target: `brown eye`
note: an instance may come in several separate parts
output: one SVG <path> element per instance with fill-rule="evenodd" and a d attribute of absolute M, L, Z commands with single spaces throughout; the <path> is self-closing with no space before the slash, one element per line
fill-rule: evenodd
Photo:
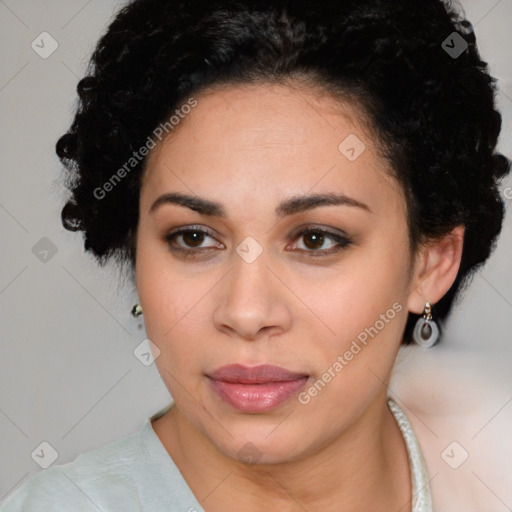
<path fill-rule="evenodd" d="M 304 235 L 303 236 L 305 243 L 305 245 L 310 249 L 320 249 L 322 246 L 324 242 L 324 237 L 322 234 L 314 233 L 308 233 Z"/>
<path fill-rule="evenodd" d="M 196 247 L 202 243 L 204 239 L 204 233 L 200 231 L 186 231 L 181 233 L 182 239 L 186 245 L 193 247 Z"/>
<path fill-rule="evenodd" d="M 193 227 L 181 229 L 166 235 L 165 238 L 170 250 L 180 253 L 185 253 L 188 255 L 192 255 L 195 253 L 206 252 L 213 248 L 212 246 L 202 246 L 202 245 L 208 237 L 214 239 L 212 234 L 205 230 Z"/>
<path fill-rule="evenodd" d="M 323 229 L 312 227 L 314 228 L 308 228 L 297 234 L 296 239 L 304 239 L 303 243 L 306 249 L 298 249 L 299 251 L 309 253 L 312 257 L 327 256 L 344 248 L 351 244 L 352 242 L 347 236 L 343 236 L 339 234 L 329 232 Z M 333 243 L 328 249 L 324 247 L 325 242 L 329 240 Z"/>
<path fill-rule="evenodd" d="M 320 228 L 310 227 L 297 234 L 295 240 L 303 240 L 302 244 L 304 248 L 295 248 L 300 252 L 306 253 L 308 256 L 317 257 L 328 256 L 352 244 L 352 242 L 348 237 L 325 230 Z M 204 246 L 206 239 L 211 238 L 215 240 L 213 234 L 203 229 L 192 227 L 183 228 L 168 234 L 164 237 L 170 250 L 185 257 L 192 257 L 207 253 L 214 249 L 219 249 L 222 244 L 218 243 L 216 245 Z M 326 249 L 325 245 L 329 242 L 331 243 Z"/>

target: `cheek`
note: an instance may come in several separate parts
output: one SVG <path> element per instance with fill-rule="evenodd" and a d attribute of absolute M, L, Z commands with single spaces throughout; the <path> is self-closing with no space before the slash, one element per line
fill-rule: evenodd
<path fill-rule="evenodd" d="M 192 363 L 201 361 L 200 354 L 208 354 L 205 327 L 210 321 L 205 311 L 206 297 L 214 283 L 208 277 L 184 278 L 178 268 L 169 265 L 170 259 L 147 257 L 142 252 L 137 264 L 137 284 L 140 301 L 143 307 L 146 332 L 147 336 L 160 349 L 160 356 L 155 361 L 160 370 L 165 369 L 172 374 L 178 376 L 177 372 L 185 370 L 192 376 L 194 368 L 199 371 L 198 365 Z M 161 372 L 164 380 L 168 380 L 165 373 Z"/>
<path fill-rule="evenodd" d="M 337 274 L 334 279 L 325 280 L 315 288 L 309 287 L 308 299 L 319 308 L 337 335 L 344 335 L 354 336 L 358 332 L 372 325 L 397 302 L 404 308 L 407 289 L 407 261 L 404 255 L 389 251 L 369 251 L 364 255 L 354 255 L 350 263 Z M 396 316 L 392 312 L 389 316 Z"/>
<path fill-rule="evenodd" d="M 401 336 L 407 317 L 406 301 L 407 295 L 407 274 L 408 254 L 405 250 L 399 254 L 382 246 L 380 251 L 369 251 L 363 256 L 356 258 L 337 274 L 336 279 L 325 280 L 315 287 L 310 287 L 307 297 L 311 304 L 315 304 L 315 312 L 329 328 L 317 328 L 317 332 L 325 335 L 315 337 L 315 344 L 304 348 L 318 364 L 319 370 L 322 374 L 330 368 L 336 376 L 329 387 L 336 395 L 341 396 L 345 393 L 357 394 L 360 398 L 371 389 L 375 392 L 386 378 L 392 367 L 401 342 Z M 324 393 L 325 399 L 331 393 Z"/>
<path fill-rule="evenodd" d="M 314 363 L 316 372 L 310 385 L 301 396 L 301 404 L 306 405 L 302 412 L 315 422 L 324 423 L 332 420 L 334 426 L 341 424 L 349 418 L 359 416 L 378 393 L 384 392 L 401 342 L 401 334 L 406 320 L 407 310 L 404 305 L 405 300 L 400 285 L 401 273 L 380 271 L 363 273 L 338 280 L 337 286 L 330 282 L 328 295 L 318 292 L 318 297 L 310 299 L 324 306 L 319 315 L 334 332 L 318 337 L 319 327 L 312 331 L 315 342 L 303 347 L 304 351 Z"/>

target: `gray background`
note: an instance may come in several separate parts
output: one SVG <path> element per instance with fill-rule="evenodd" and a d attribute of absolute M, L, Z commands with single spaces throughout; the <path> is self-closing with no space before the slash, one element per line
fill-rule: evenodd
<path fill-rule="evenodd" d="M 29 2 L 25 0 L 0 0 L 1 66 L 0 70 L 1 154 L 0 216 L 2 257 L 0 271 L 1 350 L 0 389 L 0 499 L 19 486 L 30 475 L 42 470 L 30 454 L 46 440 L 59 454 L 55 464 L 69 462 L 79 454 L 131 434 L 141 426 L 144 420 L 171 400 L 154 364 L 146 368 L 132 353 L 145 337 L 142 319 L 133 319 L 128 312 L 136 301 L 136 292 L 130 284 L 121 284 L 113 266 L 101 268 L 82 250 L 82 236 L 65 231 L 60 222 L 60 209 L 67 195 L 58 180 L 62 169 L 53 149 L 57 139 L 69 128 L 76 99 L 75 86 L 85 72 L 87 61 L 97 40 L 122 2 L 111 0 Z M 497 249 L 455 309 L 441 345 L 429 351 L 411 347 L 401 352 L 390 391 L 409 416 L 426 451 L 433 486 L 460 487 L 468 502 L 466 510 L 479 510 L 472 492 L 477 494 L 488 511 L 512 510 L 512 494 L 505 480 L 512 456 L 510 429 L 512 422 L 511 350 L 512 304 L 512 221 L 511 217 L 512 183 L 510 178 L 502 184 L 508 212 Z M 474 24 L 482 57 L 490 64 L 491 74 L 500 79 L 499 107 L 504 118 L 499 150 L 512 156 L 512 34 L 512 0 L 468 0 L 462 2 L 469 20 Z M 43 60 L 30 45 L 46 30 L 60 45 L 53 54 Z M 470 456 L 457 470 L 448 466 L 442 451 L 455 440 Z M 58 250 L 44 259 L 45 236 Z"/>

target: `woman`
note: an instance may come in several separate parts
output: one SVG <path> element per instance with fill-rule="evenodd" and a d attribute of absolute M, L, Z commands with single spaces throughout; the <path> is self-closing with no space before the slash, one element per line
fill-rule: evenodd
<path fill-rule="evenodd" d="M 140 300 L 132 314 L 144 316 L 149 348 L 174 403 L 150 417 L 138 433 L 32 477 L 6 500 L 1 510 L 185 510 L 432 511 L 432 498 L 422 452 L 405 413 L 385 393 L 400 345 L 414 342 L 429 348 L 440 341 L 440 322 L 448 316 L 454 297 L 473 270 L 487 259 L 501 229 L 504 208 L 498 192 L 499 180 L 509 172 L 509 161 L 495 151 L 502 120 L 494 105 L 495 83 L 480 59 L 471 25 L 440 0 L 329 2 L 231 0 L 180 2 L 138 0 L 123 8 L 97 45 L 88 75 L 77 85 L 81 103 L 69 132 L 58 141 L 57 152 L 69 171 L 70 199 L 61 212 L 65 228 L 84 231 L 86 248 L 102 263 L 113 257 L 133 272 Z"/>

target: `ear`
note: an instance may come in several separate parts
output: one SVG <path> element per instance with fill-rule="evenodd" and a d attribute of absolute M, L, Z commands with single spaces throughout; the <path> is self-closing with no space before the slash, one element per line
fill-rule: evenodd
<path fill-rule="evenodd" d="M 464 226 L 458 226 L 449 233 L 441 238 L 432 240 L 423 245 L 417 254 L 411 284 L 411 289 L 408 299 L 408 310 L 413 313 L 419 314 L 423 313 L 426 301 L 432 304 L 437 303 L 447 292 L 455 280 L 459 269 L 462 255 L 464 235 Z"/>

